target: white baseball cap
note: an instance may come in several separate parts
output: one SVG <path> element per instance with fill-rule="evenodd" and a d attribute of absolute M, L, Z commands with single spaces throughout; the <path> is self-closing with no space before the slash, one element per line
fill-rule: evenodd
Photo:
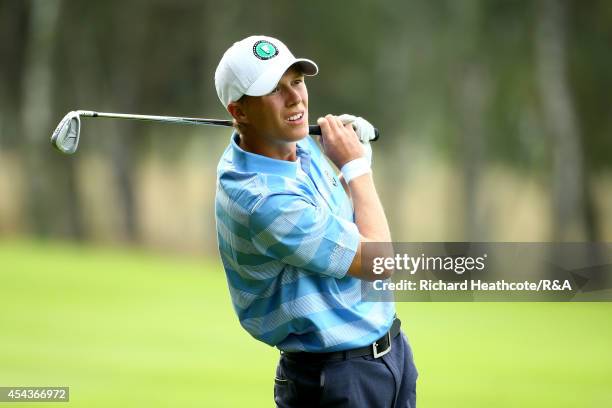
<path fill-rule="evenodd" d="M 297 63 L 304 75 L 312 76 L 317 74 L 318 68 L 314 62 L 308 59 L 294 57 L 290 50 L 280 40 L 270 37 L 260 36 L 251 36 L 233 44 L 224 54 L 217 67 L 215 74 L 215 84 L 218 96 L 224 107 L 246 95 L 255 96 L 262 96 L 271 92 L 277 85 L 280 79 L 288 68 Z"/>

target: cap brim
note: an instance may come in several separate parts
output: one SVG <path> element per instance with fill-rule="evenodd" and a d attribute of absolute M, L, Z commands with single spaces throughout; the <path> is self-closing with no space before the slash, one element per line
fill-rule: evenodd
<path fill-rule="evenodd" d="M 251 96 L 262 96 L 271 92 L 277 85 L 284 73 L 293 65 L 298 65 L 303 74 L 309 76 L 315 76 L 318 72 L 318 67 L 314 62 L 308 59 L 299 58 L 297 59 L 291 59 L 283 63 L 269 69 L 260 76 L 247 90 L 244 94 Z"/>

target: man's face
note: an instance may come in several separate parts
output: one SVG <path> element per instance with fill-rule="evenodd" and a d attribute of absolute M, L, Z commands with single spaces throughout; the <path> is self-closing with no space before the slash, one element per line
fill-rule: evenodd
<path fill-rule="evenodd" d="M 308 95 L 303 75 L 295 66 L 287 70 L 278 83 L 276 88 L 269 94 L 258 97 L 246 96 L 242 106 L 250 131 L 270 142 L 293 142 L 303 139 L 308 133 Z"/>

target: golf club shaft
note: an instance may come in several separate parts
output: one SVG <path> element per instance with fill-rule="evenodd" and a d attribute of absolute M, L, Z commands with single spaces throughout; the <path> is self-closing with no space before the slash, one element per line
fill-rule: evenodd
<path fill-rule="evenodd" d="M 229 127 L 233 126 L 232 121 L 229 120 L 181 117 L 147 115 L 99 112 L 84 110 L 78 110 L 77 112 L 80 116 L 91 117 L 114 118 L 135 120 L 160 122 L 195 125 L 208 125 Z M 319 126 L 315 125 L 309 125 L 309 134 L 314 135 L 321 135 L 321 130 Z"/>

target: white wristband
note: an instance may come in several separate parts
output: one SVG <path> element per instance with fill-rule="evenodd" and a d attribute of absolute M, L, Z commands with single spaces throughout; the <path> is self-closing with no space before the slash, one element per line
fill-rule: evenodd
<path fill-rule="evenodd" d="M 345 164 L 340 170 L 347 184 L 352 180 L 360 176 L 371 172 L 371 168 L 366 158 L 361 158 L 355 159 Z"/>

